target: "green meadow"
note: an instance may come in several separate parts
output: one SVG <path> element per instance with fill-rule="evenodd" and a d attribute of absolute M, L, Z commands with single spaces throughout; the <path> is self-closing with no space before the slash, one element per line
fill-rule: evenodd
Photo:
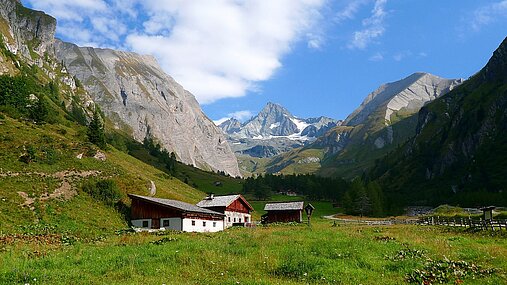
<path fill-rule="evenodd" d="M 376 227 L 366 226 L 333 226 L 333 222 L 315 217 L 310 228 L 304 224 L 272 225 L 253 228 L 234 228 L 218 233 L 187 233 L 173 232 L 151 233 L 136 233 L 120 231 L 88 239 L 73 238 L 62 235 L 44 234 L 44 229 L 17 235 L 3 235 L 0 244 L 0 284 L 411 284 L 507 284 L 507 240 L 505 236 L 482 233 L 472 233 L 435 227 L 404 225 Z"/>

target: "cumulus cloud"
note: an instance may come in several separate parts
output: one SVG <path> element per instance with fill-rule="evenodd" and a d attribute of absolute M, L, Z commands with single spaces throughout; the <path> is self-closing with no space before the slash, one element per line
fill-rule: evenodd
<path fill-rule="evenodd" d="M 497 2 L 481 7 L 475 11 L 474 11 L 471 23 L 472 28 L 476 31 L 479 31 L 482 27 L 494 22 L 500 18 L 506 19 L 507 15 L 507 0 L 503 0 L 498 2 Z"/>
<path fill-rule="evenodd" d="M 252 111 L 248 110 L 240 110 L 242 111 L 238 111 L 230 113 L 225 117 L 218 120 L 215 120 L 214 122 L 217 126 L 231 118 L 234 118 L 238 120 L 239 121 L 243 122 L 247 120 L 248 120 L 254 116 L 254 114 Z"/>
<path fill-rule="evenodd" d="M 383 35 L 385 31 L 385 19 L 388 13 L 385 9 L 386 3 L 387 5 L 387 0 L 376 0 L 374 6 L 373 10 L 371 12 L 371 16 L 363 20 L 362 23 L 363 29 L 354 32 L 352 39 L 348 46 L 351 49 L 364 49 L 372 42 Z"/>
<path fill-rule="evenodd" d="M 292 43 L 308 36 L 308 45 L 312 48 L 319 48 L 323 40 L 310 32 L 319 16 L 319 8 L 323 6 L 324 0 L 298 0 L 258 1 L 254 0 L 236 1 L 219 0 L 213 1 L 196 1 L 165 0 L 161 1 L 145 1 L 140 4 L 151 16 L 144 24 L 144 30 L 126 37 L 126 44 L 134 51 L 156 55 L 165 70 L 195 95 L 200 103 L 210 103 L 222 98 L 243 96 L 248 90 L 253 90 L 256 82 L 269 79 L 281 65 L 280 58 L 289 52 Z"/>

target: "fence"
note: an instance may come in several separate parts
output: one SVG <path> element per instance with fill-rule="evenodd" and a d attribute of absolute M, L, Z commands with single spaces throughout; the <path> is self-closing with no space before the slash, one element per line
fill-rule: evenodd
<path fill-rule="evenodd" d="M 419 219 L 419 224 L 424 225 L 440 225 L 456 227 L 461 227 L 474 229 L 489 230 L 496 231 L 507 230 L 507 220 L 483 220 L 482 218 L 478 220 L 469 218 L 445 218 L 437 216 L 438 217 L 427 217 Z"/>

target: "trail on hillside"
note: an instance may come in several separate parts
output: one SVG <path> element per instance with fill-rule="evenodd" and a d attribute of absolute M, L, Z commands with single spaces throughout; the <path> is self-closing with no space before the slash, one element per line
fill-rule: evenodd
<path fill-rule="evenodd" d="M 54 178 L 60 180 L 59 187 L 50 193 L 46 192 L 38 197 L 30 197 L 26 192 L 20 191 L 17 192 L 25 201 L 19 206 L 24 207 L 28 207 L 31 211 L 35 210 L 33 204 L 37 201 L 47 201 L 47 200 L 60 198 L 65 200 L 69 200 L 77 194 L 76 188 L 72 186 L 75 181 L 92 176 L 100 176 L 101 171 L 92 170 L 86 171 L 67 170 L 52 174 L 37 172 L 20 173 L 16 172 L 12 172 L 0 173 L 0 177 L 38 176 L 44 178 Z"/>

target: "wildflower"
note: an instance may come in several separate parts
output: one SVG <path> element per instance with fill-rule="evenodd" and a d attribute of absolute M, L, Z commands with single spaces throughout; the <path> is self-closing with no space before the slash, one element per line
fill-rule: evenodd
<path fill-rule="evenodd" d="M 309 274 L 305 272 L 303 275 L 306 276 Z"/>

